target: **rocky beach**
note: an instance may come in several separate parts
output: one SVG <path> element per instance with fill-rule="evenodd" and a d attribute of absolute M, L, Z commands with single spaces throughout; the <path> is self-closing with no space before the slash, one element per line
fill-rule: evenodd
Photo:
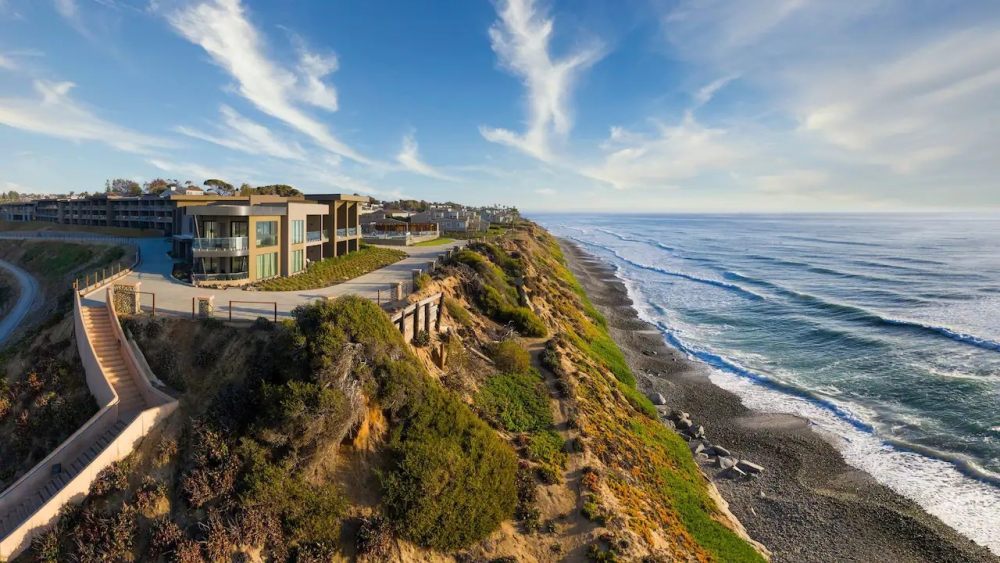
<path fill-rule="evenodd" d="M 708 368 L 667 346 L 659 329 L 639 318 L 625 288 L 609 265 L 588 255 L 573 243 L 561 241 L 569 266 L 601 313 L 606 316 L 611 333 L 625 354 L 643 389 L 657 405 L 665 423 L 683 434 L 706 477 L 713 481 L 752 538 L 769 548 L 774 561 L 1000 561 L 990 550 L 969 540 L 908 499 L 877 482 L 873 477 L 847 464 L 832 442 L 835 438 L 815 432 L 808 421 L 795 416 L 759 413 L 745 407 L 737 396 L 714 385 L 708 378 Z"/>

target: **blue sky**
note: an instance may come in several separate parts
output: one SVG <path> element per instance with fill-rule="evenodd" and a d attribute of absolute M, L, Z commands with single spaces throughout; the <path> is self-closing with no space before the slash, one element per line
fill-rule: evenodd
<path fill-rule="evenodd" d="M 170 178 L 200 182 L 210 177 L 255 184 L 289 183 L 309 192 L 359 192 L 382 198 L 409 197 L 512 204 L 528 210 L 692 211 L 797 211 L 985 209 L 1000 207 L 1000 3 L 993 1 L 648 0 L 346 1 L 251 2 L 247 0 L 0 0 L 0 189 L 43 192 L 94 191 L 109 177 Z"/>

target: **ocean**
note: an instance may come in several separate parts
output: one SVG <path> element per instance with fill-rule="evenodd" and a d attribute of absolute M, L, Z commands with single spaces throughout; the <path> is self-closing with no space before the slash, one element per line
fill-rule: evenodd
<path fill-rule="evenodd" d="M 1000 554 L 1000 215 L 917 214 L 813 215 L 630 215 L 540 214 L 530 216 L 549 230 L 614 265 L 641 317 L 657 325 L 668 343 L 709 368 L 711 381 L 737 394 L 752 409 L 801 415 L 832 437 L 848 463 L 862 469 L 962 533 Z"/>

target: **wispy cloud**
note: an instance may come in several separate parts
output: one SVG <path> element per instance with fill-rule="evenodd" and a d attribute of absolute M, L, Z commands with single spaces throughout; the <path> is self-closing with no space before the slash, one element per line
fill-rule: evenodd
<path fill-rule="evenodd" d="M 434 178 L 447 181 L 457 181 L 457 178 L 446 174 L 426 163 L 420 158 L 418 144 L 413 134 L 411 133 L 403 136 L 403 142 L 401 151 L 397 156 L 397 161 L 406 169 L 415 173 Z"/>
<path fill-rule="evenodd" d="M 75 85 L 71 82 L 54 82 L 35 80 L 33 84 L 38 98 L 0 98 L 0 124 L 27 131 L 75 141 L 95 141 L 107 144 L 117 149 L 133 153 L 146 154 L 157 148 L 168 148 L 172 144 L 163 139 L 143 134 L 107 121 L 97 116 L 89 109 L 71 98 L 70 92 Z"/>
<path fill-rule="evenodd" d="M 306 100 L 309 104 L 328 109 L 336 109 L 336 97 L 332 89 L 324 85 L 321 79 L 334 70 L 329 56 L 318 56 L 300 49 L 300 68 L 304 74 L 301 78 L 267 56 L 261 35 L 248 18 L 244 8 L 239 0 L 215 0 L 200 3 L 169 13 L 167 19 L 177 33 L 205 50 L 215 63 L 231 75 L 237 81 L 237 91 L 261 111 L 284 122 L 309 137 L 324 149 L 361 163 L 369 164 L 373 163 L 335 136 L 325 124 L 305 112 L 296 102 Z"/>
<path fill-rule="evenodd" d="M 270 156 L 283 159 L 304 160 L 307 154 L 298 143 L 277 137 L 266 127 L 243 116 L 231 107 L 224 105 L 220 109 L 222 123 L 216 126 L 216 133 L 208 133 L 192 127 L 180 126 L 175 129 L 185 135 L 248 154 Z"/>
<path fill-rule="evenodd" d="M 725 130 L 706 127 L 696 121 L 689 111 L 678 125 L 658 124 L 654 135 L 631 132 L 619 127 L 613 128 L 608 139 L 603 145 L 607 153 L 604 162 L 599 166 L 583 168 L 583 173 L 590 177 L 607 182 L 619 189 L 634 187 L 665 187 L 676 181 L 694 178 L 707 171 L 724 169 L 745 156 L 745 152 L 737 148 L 728 138 Z"/>
<path fill-rule="evenodd" d="M 0 54 L 0 69 L 12 70 L 16 70 L 17 66 L 15 62 L 3 54 Z"/>
<path fill-rule="evenodd" d="M 527 91 L 528 127 L 523 134 L 506 129 L 480 126 L 482 136 L 492 142 L 509 145 L 543 161 L 553 160 L 551 136 L 564 137 L 573 126 L 569 104 L 572 88 L 579 73 L 601 58 L 602 50 L 599 45 L 575 50 L 561 58 L 554 58 L 549 52 L 554 26 L 553 20 L 532 0 L 503 0 L 497 4 L 499 20 L 489 29 L 492 47 L 502 67 L 522 79 Z"/>

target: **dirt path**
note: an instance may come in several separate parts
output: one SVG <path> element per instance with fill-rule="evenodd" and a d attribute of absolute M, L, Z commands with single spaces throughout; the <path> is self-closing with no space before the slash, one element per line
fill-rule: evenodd
<path fill-rule="evenodd" d="M 592 541 L 596 526 L 581 515 L 582 504 L 581 483 L 584 468 L 588 465 L 586 455 L 582 453 L 569 453 L 560 483 L 549 485 L 540 485 L 537 505 L 541 513 L 541 522 L 553 521 L 558 530 L 549 543 L 559 545 L 559 550 L 551 549 L 551 561 L 587 561 L 586 548 Z M 542 365 L 541 355 L 546 346 L 547 338 L 524 339 L 524 343 L 531 356 L 532 364 L 542 376 L 549 392 L 555 430 L 566 443 L 579 438 L 579 431 L 572 427 L 570 420 L 573 416 L 570 400 L 560 399 L 556 375 Z"/>

